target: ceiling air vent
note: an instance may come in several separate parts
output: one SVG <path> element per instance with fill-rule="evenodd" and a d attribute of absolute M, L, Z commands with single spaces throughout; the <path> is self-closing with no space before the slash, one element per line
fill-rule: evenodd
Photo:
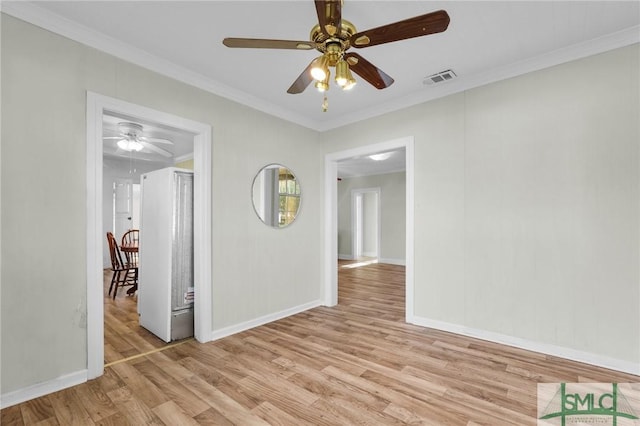
<path fill-rule="evenodd" d="M 423 81 L 423 85 L 430 85 L 447 81 L 454 79 L 457 75 L 451 70 L 446 70 L 426 77 Z"/>

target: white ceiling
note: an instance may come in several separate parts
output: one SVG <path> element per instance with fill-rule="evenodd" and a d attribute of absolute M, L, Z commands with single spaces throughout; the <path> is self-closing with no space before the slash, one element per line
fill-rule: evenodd
<path fill-rule="evenodd" d="M 351 92 L 341 92 L 334 87 L 329 92 L 329 112 L 321 112 L 322 97 L 311 85 L 303 94 L 289 95 L 286 90 L 318 52 L 312 51 L 257 49 L 231 49 L 222 45 L 223 37 L 245 37 L 296 40 L 308 40 L 310 28 L 318 21 L 312 0 L 268 1 L 138 1 L 2 2 L 2 11 L 143 66 L 269 113 L 320 131 L 325 130 L 491 82 L 640 41 L 640 1 L 381 1 L 345 0 L 342 10 L 344 18 L 354 23 L 359 31 L 445 8 L 451 18 L 449 28 L 444 33 L 355 50 L 396 80 L 388 89 L 376 90 L 361 79 Z M 425 86 L 422 81 L 426 76 L 448 69 L 453 69 L 459 78 L 437 85 Z"/>
<path fill-rule="evenodd" d="M 285 91 L 318 53 L 313 51 L 258 49 L 231 49 L 222 45 L 222 38 L 231 37 L 307 40 L 317 18 L 313 0 L 263 1 L 78 1 L 2 2 L 2 11 L 142 66 L 274 115 L 316 130 L 322 131 L 488 83 L 640 41 L 640 1 L 379 1 L 345 0 L 341 16 L 353 23 L 359 31 L 442 9 L 447 11 L 452 21 L 444 33 L 360 49 L 353 49 L 396 80 L 388 89 L 377 90 L 358 77 L 358 84 L 351 92 L 340 92 L 333 83 L 328 95 L 329 111 L 321 112 L 322 95 L 311 86 L 302 94 L 290 95 Z M 404 169 L 404 152 L 398 152 L 386 161 L 376 162 L 366 157 L 350 159 L 339 164 L 340 176 L 345 177 L 393 172 Z M 174 157 L 186 156 L 192 148 L 189 135 L 180 135 L 155 123 L 142 123 L 149 136 L 175 140 Z M 425 76 L 449 69 L 457 74 L 457 79 L 435 85 L 424 85 Z M 105 131 L 127 117 L 105 117 Z M 115 142 L 105 144 L 105 155 L 116 155 Z M 161 158 L 138 153 L 139 160 L 162 162 Z"/>
<path fill-rule="evenodd" d="M 338 162 L 338 177 L 343 178 L 348 178 L 360 176 L 378 175 L 382 174 L 405 171 L 406 167 L 406 152 L 405 148 L 400 148 L 396 150 L 385 151 L 380 154 L 389 154 L 388 157 L 382 160 L 375 160 L 369 155 L 352 157 Z"/>

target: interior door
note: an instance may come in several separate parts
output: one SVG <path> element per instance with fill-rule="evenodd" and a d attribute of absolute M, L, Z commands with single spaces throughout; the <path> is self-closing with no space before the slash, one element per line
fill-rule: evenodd
<path fill-rule="evenodd" d="M 354 259 L 358 259 L 362 256 L 363 238 L 363 197 L 361 193 L 356 193 L 354 201 L 354 217 L 355 221 L 353 224 L 354 228 L 353 243 L 353 253 Z"/>
<path fill-rule="evenodd" d="M 114 235 L 119 243 L 121 236 L 128 230 L 132 229 L 133 209 L 133 184 L 132 179 L 116 178 L 114 181 L 114 199 L 113 203 L 114 207 Z"/>
<path fill-rule="evenodd" d="M 173 230 L 173 174 L 170 169 L 163 169 L 147 173 L 142 176 L 141 199 L 140 235 L 139 244 L 138 308 L 140 325 L 166 342 L 171 342 L 171 311 Z"/>
<path fill-rule="evenodd" d="M 373 191 L 363 192 L 362 203 L 362 250 L 360 254 L 363 256 L 376 258 L 379 256 L 378 249 L 378 243 L 379 239 L 378 232 L 379 225 L 378 210 L 378 193 Z"/>
<path fill-rule="evenodd" d="M 358 259 L 362 257 L 371 257 L 378 258 L 380 255 L 380 232 L 381 228 L 380 221 L 380 188 L 368 188 L 366 189 L 356 189 L 352 190 L 352 250 L 354 259 Z"/>

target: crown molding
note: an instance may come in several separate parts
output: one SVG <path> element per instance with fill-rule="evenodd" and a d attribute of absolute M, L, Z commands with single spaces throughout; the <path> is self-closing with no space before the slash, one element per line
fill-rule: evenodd
<path fill-rule="evenodd" d="M 174 164 L 176 164 L 194 159 L 194 155 L 193 152 L 183 155 L 174 158 Z"/>
<path fill-rule="evenodd" d="M 326 131 L 367 119 L 379 116 L 405 108 L 507 79 L 609 51 L 634 44 L 640 43 L 640 26 L 635 26 L 627 29 L 553 51 L 528 59 L 496 68 L 474 76 L 458 76 L 456 80 L 434 86 L 425 87 L 425 91 L 421 91 L 371 108 L 360 110 L 325 123 L 320 127 L 319 131 Z"/>
<path fill-rule="evenodd" d="M 640 26 L 634 26 L 624 30 L 550 52 L 522 61 L 498 67 L 484 73 L 472 76 L 460 76 L 455 80 L 439 86 L 432 86 L 411 95 L 365 109 L 358 110 L 327 121 L 317 121 L 211 79 L 110 37 L 28 2 L 20 1 L 0 2 L 0 11 L 7 14 L 142 67 L 222 97 L 265 113 L 319 132 L 326 131 L 409 107 L 499 81 L 640 42 Z"/>
<path fill-rule="evenodd" d="M 120 41 L 26 1 L 3 1 L 1 12 L 88 46 L 109 54 L 126 61 L 206 91 L 216 95 L 250 107 L 273 116 L 289 121 L 314 130 L 319 130 L 316 122 L 304 116 L 278 106 L 187 69 L 181 66 Z"/>

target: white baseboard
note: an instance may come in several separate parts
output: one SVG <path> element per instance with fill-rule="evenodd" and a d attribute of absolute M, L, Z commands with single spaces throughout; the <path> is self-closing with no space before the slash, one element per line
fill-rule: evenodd
<path fill-rule="evenodd" d="M 217 330 L 212 331 L 210 340 L 216 340 L 256 327 L 308 310 L 320 306 L 324 306 L 320 300 L 301 305 L 282 311 L 267 315 L 241 323 L 230 326 Z"/>
<path fill-rule="evenodd" d="M 456 324 L 415 316 L 406 320 L 413 324 L 475 338 L 576 361 L 635 375 L 640 375 L 640 365 L 636 363 L 555 345 L 537 342 L 498 333 L 476 329 Z M 86 382 L 88 373 L 87 369 L 61 376 L 55 379 L 30 386 L 0 395 L 0 410 L 5 408 L 61 390 Z M 272 322 L 323 305 L 320 300 L 305 304 L 228 327 L 212 331 L 210 340 L 215 340 Z M 386 260 L 382 263 L 391 263 Z"/>
<path fill-rule="evenodd" d="M 406 260 L 404 259 L 381 258 L 380 259 L 379 257 L 378 262 L 378 263 L 391 264 L 395 265 L 406 266 Z"/>
<path fill-rule="evenodd" d="M 88 370 L 83 370 L 77 372 L 65 375 L 52 380 L 0 395 L 0 410 L 32 399 L 33 399 L 61 390 L 86 382 L 88 375 Z M 320 300 L 301 305 L 282 311 L 254 319 L 249 321 L 224 328 L 219 330 L 215 330 L 211 333 L 210 340 L 215 340 L 284 318 L 323 305 Z"/>
<path fill-rule="evenodd" d="M 378 258 L 378 263 L 392 264 L 395 265 L 406 266 L 406 261 L 405 259 L 383 258 Z M 338 259 L 341 260 L 355 260 L 355 259 L 352 255 L 348 254 L 338 254 Z M 374 256 L 370 256 L 366 254 L 363 254 L 363 256 L 376 257 Z"/>
<path fill-rule="evenodd" d="M 35 398 L 36 398 L 61 390 L 86 382 L 88 375 L 88 370 L 83 370 L 77 372 L 65 375 L 49 381 L 40 383 L 21 389 L 0 395 L 0 410 Z M 234 334 L 311 309 L 323 305 L 321 301 L 318 300 L 294 307 L 286 310 L 271 314 L 218 330 L 215 330 L 211 333 L 210 340 L 216 340 Z"/>
<path fill-rule="evenodd" d="M 55 379 L 29 386 L 25 388 L 3 394 L 0 397 L 0 409 L 2 409 L 64 389 L 86 382 L 88 375 L 88 369 L 61 376 Z"/>
<path fill-rule="evenodd" d="M 550 344 L 538 342 L 493 332 L 476 329 L 460 325 L 415 316 L 407 321 L 416 325 L 453 333 L 501 344 L 580 362 L 635 375 L 640 375 L 640 365 L 636 363 L 587 352 Z"/>

